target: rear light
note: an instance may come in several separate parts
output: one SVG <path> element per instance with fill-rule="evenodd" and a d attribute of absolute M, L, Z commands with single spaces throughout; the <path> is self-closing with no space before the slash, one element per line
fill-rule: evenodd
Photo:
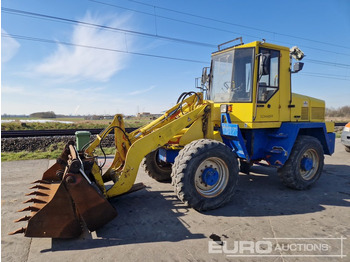
<path fill-rule="evenodd" d="M 343 131 L 348 132 L 350 132 L 350 122 L 347 124 L 346 124 L 343 130 Z"/>

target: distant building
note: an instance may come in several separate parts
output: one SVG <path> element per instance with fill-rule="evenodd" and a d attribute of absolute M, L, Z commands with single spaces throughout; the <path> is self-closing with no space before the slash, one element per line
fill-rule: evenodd
<path fill-rule="evenodd" d="M 114 116 L 106 115 L 87 115 L 89 116 L 84 116 L 84 119 L 87 120 L 110 120 L 114 118 Z"/>
<path fill-rule="evenodd" d="M 161 114 L 152 114 L 149 112 L 141 112 L 143 113 L 138 113 L 137 116 L 137 118 L 148 118 L 152 120 L 156 119 L 161 116 L 163 115 Z"/>
<path fill-rule="evenodd" d="M 137 117 L 141 118 L 139 117 L 150 117 L 151 115 L 151 113 L 149 112 L 141 112 L 143 113 L 139 113 L 138 112 Z"/>

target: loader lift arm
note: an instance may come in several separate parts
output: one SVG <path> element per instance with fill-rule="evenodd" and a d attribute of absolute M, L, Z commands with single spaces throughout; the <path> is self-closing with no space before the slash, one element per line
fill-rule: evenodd
<path fill-rule="evenodd" d="M 93 156 L 93 152 L 107 134 L 114 128 L 116 151 L 113 162 L 107 171 L 101 176 L 100 169 L 95 162 L 92 172 L 97 183 L 104 193 L 107 198 L 117 196 L 125 193 L 129 191 L 133 185 L 135 181 L 139 166 L 143 158 L 149 153 L 166 144 L 172 137 L 180 132 L 184 128 L 190 125 L 202 116 L 207 105 L 203 103 L 203 98 L 202 93 L 195 93 L 185 99 L 167 111 L 160 117 L 149 124 L 134 131 L 129 134 L 125 133 L 124 123 L 121 115 L 116 115 L 110 125 L 97 136 L 97 137 L 85 151 L 87 156 Z M 107 190 L 103 183 L 112 180 L 115 182 L 113 186 Z"/>

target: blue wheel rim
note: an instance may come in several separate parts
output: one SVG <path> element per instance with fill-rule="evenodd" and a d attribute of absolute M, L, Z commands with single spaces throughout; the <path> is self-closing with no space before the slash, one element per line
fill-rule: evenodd
<path fill-rule="evenodd" d="M 215 157 L 209 157 L 201 162 L 197 168 L 195 174 L 194 179 L 195 187 L 198 193 L 203 196 L 207 198 L 212 198 L 217 196 L 223 192 L 226 187 L 228 183 L 229 177 L 229 169 L 227 165 L 221 158 Z"/>

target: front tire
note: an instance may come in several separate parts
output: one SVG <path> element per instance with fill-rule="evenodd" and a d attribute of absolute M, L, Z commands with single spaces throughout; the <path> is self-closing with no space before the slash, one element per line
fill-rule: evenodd
<path fill-rule="evenodd" d="M 321 175 L 323 169 L 324 163 L 324 154 L 322 146 L 318 139 L 310 136 L 299 136 L 296 141 L 293 148 L 288 160 L 286 162 L 282 168 L 278 169 L 278 174 L 284 185 L 291 188 L 299 190 L 303 190 L 308 188 L 318 180 Z"/>
<path fill-rule="evenodd" d="M 200 139 L 192 142 L 185 146 L 176 158 L 172 171 L 172 183 L 174 186 L 174 190 L 180 200 L 189 206 L 201 211 L 215 209 L 225 204 L 230 201 L 233 195 L 237 184 L 239 171 L 237 158 L 230 148 L 218 141 L 206 139 Z"/>
<path fill-rule="evenodd" d="M 161 163 L 159 162 L 157 157 L 158 155 L 158 150 L 154 150 L 156 151 L 151 152 L 143 159 L 142 164 L 143 167 L 146 174 L 147 174 L 152 178 L 159 182 L 170 182 L 171 180 L 171 174 L 172 170 L 171 168 L 171 164 Z"/>

